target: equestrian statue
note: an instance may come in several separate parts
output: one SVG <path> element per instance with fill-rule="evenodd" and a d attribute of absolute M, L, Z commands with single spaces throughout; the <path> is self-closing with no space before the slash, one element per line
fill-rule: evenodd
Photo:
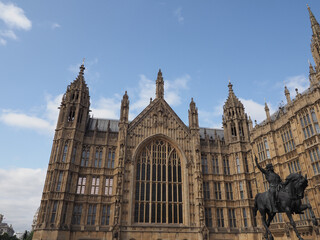
<path fill-rule="evenodd" d="M 317 221 L 311 206 L 309 203 L 303 205 L 301 201 L 304 197 L 304 191 L 308 185 L 308 179 L 300 174 L 296 173 L 290 173 L 287 177 L 284 183 L 278 174 L 274 172 L 273 166 L 271 163 L 266 165 L 266 169 L 262 168 L 258 163 L 257 157 L 255 155 L 255 160 L 256 164 L 259 169 L 264 175 L 269 184 L 269 189 L 267 192 L 259 193 L 255 196 L 255 203 L 253 211 L 255 216 L 256 216 L 258 209 L 262 217 L 262 223 L 266 230 L 265 235 L 265 239 L 270 240 L 274 239 L 269 229 L 270 224 L 276 213 L 280 213 L 285 212 L 299 240 L 303 240 L 298 231 L 295 223 L 292 217 L 292 214 L 302 214 L 304 210 L 309 209 L 310 211 L 313 224 L 316 226 L 319 225 Z M 268 220 L 266 217 L 268 214 Z"/>

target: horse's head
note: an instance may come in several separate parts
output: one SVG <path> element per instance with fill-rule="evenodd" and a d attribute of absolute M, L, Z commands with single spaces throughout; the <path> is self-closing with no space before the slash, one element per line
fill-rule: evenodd
<path fill-rule="evenodd" d="M 304 197 L 304 191 L 308 185 L 308 181 L 306 177 L 303 177 L 303 176 L 299 174 L 299 178 L 296 180 L 294 185 L 297 198 L 299 199 L 303 199 Z"/>
<path fill-rule="evenodd" d="M 291 182 L 291 194 L 293 198 L 302 199 L 304 198 L 304 191 L 308 185 L 308 181 L 306 177 L 305 175 L 305 177 L 300 174 L 296 173 L 293 173 L 289 175 L 286 180 L 290 182 Z"/>

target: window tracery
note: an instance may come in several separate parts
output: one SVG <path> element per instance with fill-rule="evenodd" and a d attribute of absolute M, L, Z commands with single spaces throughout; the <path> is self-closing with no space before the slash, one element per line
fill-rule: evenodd
<path fill-rule="evenodd" d="M 181 160 L 175 148 L 169 143 L 163 140 L 153 140 L 143 148 L 137 158 L 136 169 L 136 174 L 134 216 L 134 222 L 145 223 L 177 223 L 183 223 L 182 198 L 182 177 Z"/>

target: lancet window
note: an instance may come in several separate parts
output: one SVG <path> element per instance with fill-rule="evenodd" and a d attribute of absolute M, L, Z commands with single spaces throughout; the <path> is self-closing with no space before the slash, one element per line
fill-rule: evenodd
<path fill-rule="evenodd" d="M 145 223 L 157 223 L 176 224 L 183 223 L 182 196 L 182 171 L 180 158 L 175 148 L 169 143 L 163 140 L 153 140 L 143 148 L 137 158 L 135 181 L 135 194 L 134 217 L 134 222 Z"/>

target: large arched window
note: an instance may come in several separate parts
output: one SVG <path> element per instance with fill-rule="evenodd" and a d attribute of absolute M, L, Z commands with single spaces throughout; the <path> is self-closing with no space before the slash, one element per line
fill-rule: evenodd
<path fill-rule="evenodd" d="M 145 223 L 183 223 L 182 196 L 182 180 L 181 161 L 176 149 L 171 146 L 171 144 L 161 139 L 150 141 L 137 156 L 136 164 L 135 189 L 134 222 Z"/>

